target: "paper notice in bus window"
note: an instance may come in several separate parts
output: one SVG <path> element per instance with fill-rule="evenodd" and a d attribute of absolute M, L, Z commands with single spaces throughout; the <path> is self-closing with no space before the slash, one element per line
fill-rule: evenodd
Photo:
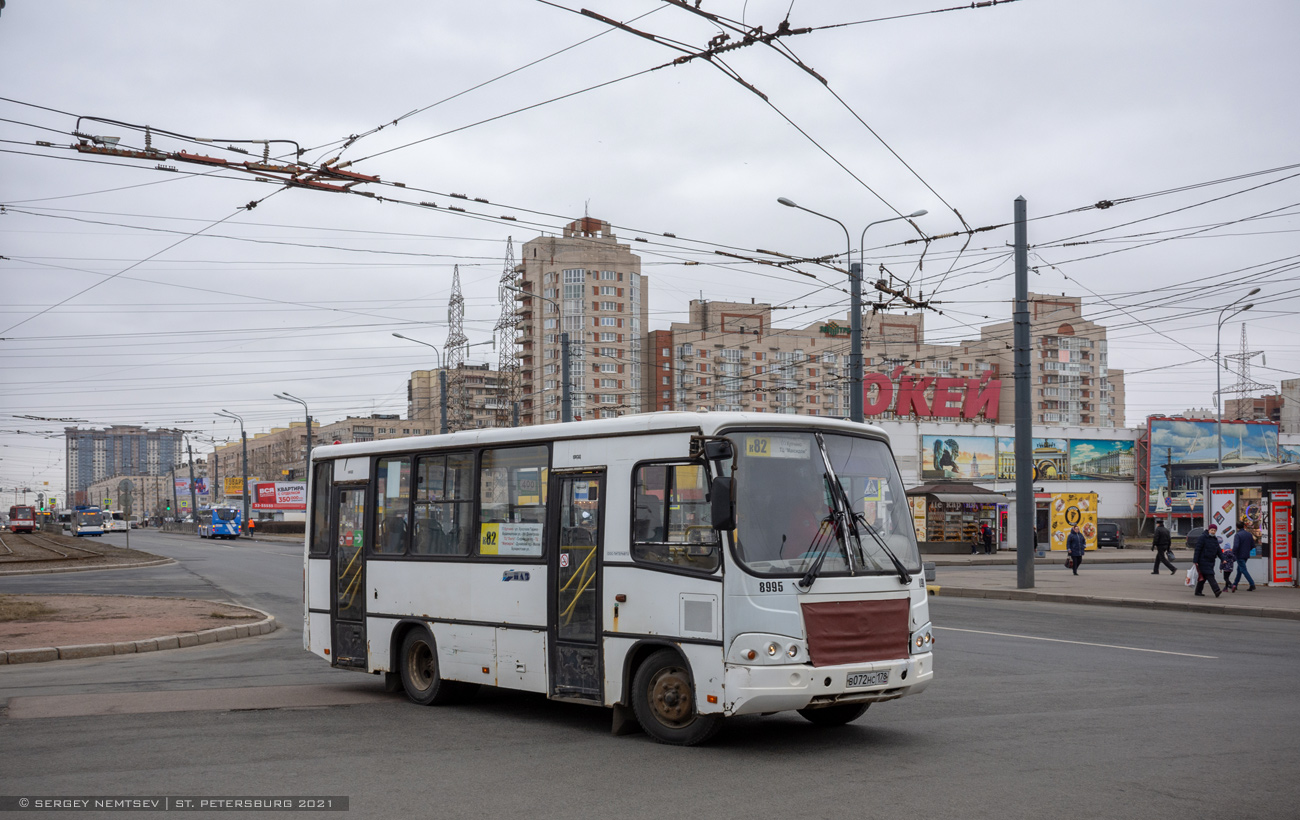
<path fill-rule="evenodd" d="M 401 493 L 402 485 L 401 487 L 402 470 L 404 466 L 404 462 L 397 460 L 390 460 L 386 462 L 386 473 L 385 496 L 388 498 L 398 498 Z"/>
<path fill-rule="evenodd" d="M 480 536 L 480 555 L 542 556 L 542 543 L 543 525 L 535 523 L 494 523 L 482 525 Z"/>
<path fill-rule="evenodd" d="M 753 457 L 766 457 L 782 459 L 792 459 L 805 460 L 809 458 L 811 452 L 809 439 L 802 437 L 770 436 L 745 436 L 745 455 Z"/>

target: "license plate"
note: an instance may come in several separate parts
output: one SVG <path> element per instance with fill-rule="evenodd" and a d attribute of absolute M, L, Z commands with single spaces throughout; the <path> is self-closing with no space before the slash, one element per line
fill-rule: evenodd
<path fill-rule="evenodd" d="M 883 685 L 887 684 L 889 679 L 889 675 L 888 671 L 877 671 L 875 672 L 851 673 L 847 674 L 846 688 L 855 688 L 859 687 Z"/>

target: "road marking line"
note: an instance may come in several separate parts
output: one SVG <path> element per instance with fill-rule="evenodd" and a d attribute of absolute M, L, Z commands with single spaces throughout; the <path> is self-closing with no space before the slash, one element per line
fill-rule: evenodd
<path fill-rule="evenodd" d="M 1114 645 L 1023 635 L 947 627 L 933 627 L 934 629 L 1006 637 L 1098 647 L 1171 655 L 1204 659 L 1217 659 L 1219 657 L 1196 654 Z"/>

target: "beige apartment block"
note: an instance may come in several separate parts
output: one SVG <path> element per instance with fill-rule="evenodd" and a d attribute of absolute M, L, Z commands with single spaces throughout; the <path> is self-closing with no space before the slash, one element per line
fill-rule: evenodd
<path fill-rule="evenodd" d="M 570 379 L 573 414 L 582 419 L 615 417 L 651 409 L 642 372 L 647 369 L 645 343 L 648 326 L 648 283 L 640 271 L 641 262 L 628 245 L 619 243 L 608 222 L 586 216 L 567 225 L 560 236 L 542 236 L 523 244 L 517 287 L 529 293 L 516 295 L 521 386 L 520 424 L 554 423 L 560 421 L 561 393 L 561 331 L 567 331 L 570 338 Z"/>
<path fill-rule="evenodd" d="M 120 482 L 125 479 L 130 480 L 134 487 L 132 499 L 132 516 L 140 518 L 165 517 L 167 508 L 177 499 L 173 489 L 173 475 L 170 470 L 160 475 L 141 474 L 129 475 L 116 475 L 93 482 L 86 489 L 86 499 L 84 503 L 103 506 L 105 499 L 111 500 L 105 509 L 125 509 L 119 489 Z M 206 462 L 195 460 L 195 478 L 206 478 Z M 175 477 L 189 478 L 188 463 L 176 467 Z M 200 498 L 200 507 L 211 500 L 211 495 Z"/>
<path fill-rule="evenodd" d="M 774 327 L 772 306 L 762 303 L 691 301 L 688 322 L 673 323 L 669 334 L 654 333 L 649 374 L 651 408 L 686 410 L 736 410 L 847 417 L 849 413 L 849 320 L 839 317 L 798 327 Z M 863 317 L 863 359 L 866 417 L 874 419 L 937 417 L 943 413 L 917 413 L 916 406 L 935 408 L 935 392 L 952 385 L 955 392 L 943 403 L 954 409 L 974 407 L 972 420 L 1010 422 L 1014 407 L 1010 323 L 982 328 L 978 339 L 941 343 L 926 342 L 924 315 L 878 313 Z M 1035 424 L 1104 427 L 1123 426 L 1123 374 L 1106 368 L 1105 329 L 1080 317 L 1080 300 L 1030 295 L 1034 352 L 1034 390 Z M 909 384 L 925 397 L 915 405 L 899 403 Z M 992 384 L 999 388 L 996 403 L 985 390 Z M 970 399 L 989 396 L 989 405 L 980 407 Z"/>
<path fill-rule="evenodd" d="M 497 425 L 498 409 L 503 408 L 502 399 L 498 392 L 498 371 L 492 369 L 486 364 L 470 364 L 461 368 L 464 397 L 453 396 L 455 380 L 450 369 L 447 374 L 448 392 L 448 432 L 456 432 L 463 429 L 491 428 Z M 435 434 L 441 430 L 441 390 L 438 370 L 412 371 L 407 387 L 408 399 L 408 417 L 414 421 L 428 422 Z M 513 408 L 504 408 L 507 427 L 513 417 Z"/>

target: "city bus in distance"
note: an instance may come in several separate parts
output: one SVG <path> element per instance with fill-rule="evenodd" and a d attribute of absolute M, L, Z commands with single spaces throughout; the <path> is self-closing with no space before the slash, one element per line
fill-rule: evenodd
<path fill-rule="evenodd" d="M 103 535 L 104 527 L 103 512 L 98 506 L 77 506 L 72 512 L 71 533 L 74 537 L 93 536 L 98 537 Z"/>
<path fill-rule="evenodd" d="M 57 513 L 57 519 L 59 526 L 60 532 L 67 532 L 71 531 L 72 512 L 66 510 L 62 510 Z"/>
<path fill-rule="evenodd" d="M 33 533 L 36 528 L 36 510 L 35 506 L 19 505 L 9 507 L 8 529 L 15 533 Z"/>
<path fill-rule="evenodd" d="M 123 511 L 119 510 L 107 510 L 103 512 L 104 532 L 124 532 L 129 528 L 129 524 Z"/>
<path fill-rule="evenodd" d="M 215 507 L 208 510 L 199 510 L 197 532 L 201 538 L 222 538 L 233 539 L 238 538 L 240 533 L 241 517 L 239 507 Z"/>
<path fill-rule="evenodd" d="M 580 422 L 326 446 L 313 449 L 305 556 L 305 648 L 340 668 L 385 675 L 385 683 L 420 705 L 464 699 L 481 684 L 542 693 L 552 699 L 611 707 L 617 733 L 637 724 L 659 742 L 690 746 L 712 737 L 726 716 L 796 711 L 815 725 L 840 725 L 859 718 L 870 704 L 922 692 L 933 678 L 933 637 L 913 518 L 886 434 L 876 427 L 825 418 L 779 414 L 664 412 Z"/>

